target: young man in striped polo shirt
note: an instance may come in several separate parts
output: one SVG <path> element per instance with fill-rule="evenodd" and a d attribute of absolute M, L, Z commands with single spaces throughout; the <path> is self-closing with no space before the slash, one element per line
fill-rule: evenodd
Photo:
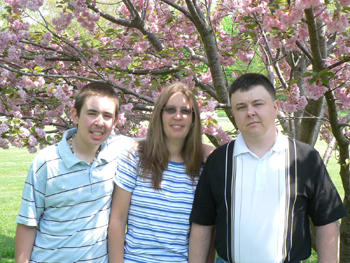
<path fill-rule="evenodd" d="M 122 149 L 133 143 L 133 139 L 122 136 L 109 136 L 117 123 L 119 102 L 115 90 L 106 84 L 97 82 L 88 84 L 78 91 L 72 111 L 72 118 L 77 127 L 66 131 L 61 141 L 55 145 L 50 146 L 38 153 L 31 166 L 25 183 L 20 211 L 17 219 L 16 246 L 16 262 L 74 262 L 78 261 L 99 262 L 108 262 L 107 245 L 107 232 L 115 171 L 117 158 Z"/>

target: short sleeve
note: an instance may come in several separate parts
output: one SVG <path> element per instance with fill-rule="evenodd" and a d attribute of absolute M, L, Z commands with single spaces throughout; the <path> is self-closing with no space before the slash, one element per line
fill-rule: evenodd
<path fill-rule="evenodd" d="M 327 171 L 325 166 L 322 161 L 321 157 L 317 154 L 317 164 L 318 168 L 315 175 L 313 185 L 313 193 L 312 197 L 309 202 L 309 210 L 308 212 L 315 226 L 320 226 L 328 224 L 337 220 L 347 215 L 347 214 L 337 190 L 332 181 Z"/>
<path fill-rule="evenodd" d="M 116 173 L 114 180 L 115 183 L 120 187 L 125 190 L 132 193 L 136 185 L 137 179 L 137 175 L 138 155 L 134 149 L 125 149 L 127 150 L 123 150 L 119 157 L 117 162 Z"/>
<path fill-rule="evenodd" d="M 16 222 L 22 224 L 29 226 L 38 226 L 41 217 L 44 211 L 45 207 L 45 197 L 47 176 L 46 175 L 46 163 L 40 159 L 41 154 L 39 153 L 34 160 L 30 167 L 24 186 L 23 190 L 20 210 Z"/>
<path fill-rule="evenodd" d="M 212 195 L 212 192 L 210 180 L 211 175 L 210 171 L 212 171 L 212 163 L 209 157 L 204 167 L 197 186 L 195 193 L 192 210 L 190 218 L 190 221 L 202 225 L 214 225 L 216 216 L 216 209 L 214 203 L 214 199 Z"/>

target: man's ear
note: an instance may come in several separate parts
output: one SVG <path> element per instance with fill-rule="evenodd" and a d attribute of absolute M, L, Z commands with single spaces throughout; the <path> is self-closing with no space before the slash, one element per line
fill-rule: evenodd
<path fill-rule="evenodd" d="M 71 110 L 71 114 L 74 124 L 77 125 L 78 125 L 78 121 L 79 119 L 77 110 L 74 108 Z"/>
<path fill-rule="evenodd" d="M 115 119 L 113 127 L 114 125 L 114 129 L 117 125 L 117 123 L 119 119 L 119 113 Z"/>
<path fill-rule="evenodd" d="M 276 117 L 277 116 L 279 111 L 279 101 L 277 100 L 274 101 L 274 108 Z"/>

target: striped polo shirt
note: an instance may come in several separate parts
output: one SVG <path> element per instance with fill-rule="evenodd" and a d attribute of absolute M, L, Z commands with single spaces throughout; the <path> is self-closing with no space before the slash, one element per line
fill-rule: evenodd
<path fill-rule="evenodd" d="M 144 179 L 139 177 L 136 169 L 139 159 L 138 153 L 131 151 L 121 154 L 117 168 L 117 173 L 115 181 L 118 186 L 132 193 L 128 217 L 128 226 L 125 239 L 124 258 L 125 263 L 135 262 L 150 263 L 188 262 L 188 253 L 189 235 L 190 227 L 189 220 L 195 189 L 197 182 L 193 185 L 186 172 L 184 163 L 169 162 L 168 167 L 163 174 L 163 179 L 161 183 L 161 190 L 158 191 L 151 187 L 150 178 Z"/>
<path fill-rule="evenodd" d="M 76 129 L 70 129 L 64 135 L 62 141 L 55 145 L 46 148 L 38 153 L 30 167 L 24 187 L 20 211 L 16 221 L 21 224 L 32 226 L 36 226 L 37 230 L 35 242 L 30 262 L 108 262 L 107 247 L 107 232 L 110 210 L 110 206 L 114 184 L 113 183 L 117 158 L 123 148 L 133 143 L 133 139 L 123 136 L 111 136 L 101 146 L 101 151 L 92 166 L 76 157 L 71 151 L 66 139 L 71 137 L 76 133 Z"/>

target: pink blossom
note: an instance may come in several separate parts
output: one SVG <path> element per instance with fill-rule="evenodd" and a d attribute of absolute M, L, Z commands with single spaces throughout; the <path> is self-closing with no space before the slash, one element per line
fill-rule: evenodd
<path fill-rule="evenodd" d="M 23 127 L 22 126 L 19 130 L 19 136 L 23 138 L 28 138 L 30 135 L 30 131 L 27 129 Z"/>
<path fill-rule="evenodd" d="M 125 124 L 127 120 L 124 116 L 125 116 L 125 115 L 124 111 L 122 114 L 121 112 L 118 116 L 117 125 L 119 127 L 123 127 Z"/>
<path fill-rule="evenodd" d="M 27 119 L 26 122 L 27 123 L 23 125 L 24 128 L 29 129 L 33 126 L 33 125 L 30 119 Z"/>
<path fill-rule="evenodd" d="M 132 113 L 133 105 L 132 103 L 127 103 L 129 104 L 122 105 L 121 108 L 125 113 L 129 115 L 130 114 Z"/>
<path fill-rule="evenodd" d="M 303 9 L 307 9 L 312 7 L 316 7 L 322 4 L 324 4 L 324 0 L 296 0 L 296 6 L 297 8 L 302 10 Z"/>
<path fill-rule="evenodd" d="M 126 55 L 127 56 L 123 56 L 125 57 L 119 60 L 119 63 L 118 63 L 121 68 L 125 68 L 130 64 L 131 64 L 133 60 L 130 56 Z"/>
<path fill-rule="evenodd" d="M 147 127 L 145 125 L 141 124 L 142 125 L 137 125 L 137 131 L 135 135 L 135 136 L 139 138 L 143 138 L 147 136 Z"/>
<path fill-rule="evenodd" d="M 0 148 L 7 149 L 9 149 L 9 145 L 7 144 L 9 144 L 8 140 L 4 139 L 5 138 L 0 138 Z"/>
<path fill-rule="evenodd" d="M 345 108 L 349 109 L 350 107 L 350 95 L 349 88 L 337 88 L 335 92 L 336 96 L 338 97 L 340 101 L 345 107 Z"/>
<path fill-rule="evenodd" d="M 280 105 L 283 111 L 288 114 L 296 111 L 297 107 L 297 105 L 287 101 L 287 102 L 280 103 Z"/>
<path fill-rule="evenodd" d="M 311 85 L 307 83 L 311 80 L 311 77 L 307 77 L 309 78 L 305 78 L 306 84 L 303 84 L 302 87 L 305 93 L 310 99 L 317 100 L 324 95 L 324 93 L 328 90 L 327 87 L 323 86 L 319 86 L 315 84 L 317 83 L 315 82 Z"/>
<path fill-rule="evenodd" d="M 28 145 L 27 148 L 30 153 L 36 153 L 37 152 L 37 148 L 34 146 L 32 146 Z"/>
<path fill-rule="evenodd" d="M 44 55 L 38 55 L 36 56 L 35 57 L 35 61 L 38 66 L 45 66 L 45 60 Z"/>
<path fill-rule="evenodd" d="M 303 11 L 297 8 L 293 8 L 289 11 L 291 12 L 284 12 L 280 9 L 277 10 L 277 14 L 280 18 L 281 23 L 286 27 L 284 28 L 288 28 L 298 23 L 298 22 L 302 17 Z"/>
<path fill-rule="evenodd" d="M 14 118 L 16 118 L 21 119 L 23 116 L 20 111 L 11 111 L 10 114 L 12 114 Z"/>
<path fill-rule="evenodd" d="M 1 68 L 0 70 L 2 78 L 3 77 L 8 77 L 10 73 L 11 72 L 5 69 Z"/>
<path fill-rule="evenodd" d="M 270 37 L 269 40 L 269 44 L 271 48 L 280 48 L 282 47 L 282 43 L 281 40 L 276 37 Z"/>
<path fill-rule="evenodd" d="M 205 73 L 200 76 L 200 80 L 203 82 L 210 83 L 212 82 L 212 79 L 211 72 L 207 72 L 209 73 Z"/>
<path fill-rule="evenodd" d="M 32 11 L 37 11 L 43 4 L 43 0 L 29 0 L 27 3 L 28 10 L 29 9 Z"/>
<path fill-rule="evenodd" d="M 328 29 L 331 33 L 338 32 L 346 32 L 347 28 L 349 27 L 349 23 L 348 20 L 349 14 L 341 14 L 340 17 L 339 21 L 330 21 L 328 24 Z"/>
<path fill-rule="evenodd" d="M 338 1 L 341 6 L 346 7 L 350 5 L 350 0 L 340 0 Z"/>
<path fill-rule="evenodd" d="M 69 25 L 70 24 L 73 17 L 73 14 L 69 12 L 70 13 L 66 13 L 60 12 L 60 17 L 56 18 L 53 18 L 52 21 L 53 24 L 56 25 L 56 29 L 59 33 L 60 32 L 66 29 Z"/>
<path fill-rule="evenodd" d="M 1 124 L 0 125 L 0 134 L 2 134 L 10 130 L 9 129 L 9 128 L 7 124 L 3 123 Z"/>
<path fill-rule="evenodd" d="M 304 109 L 308 103 L 308 102 L 305 96 L 301 96 L 298 103 L 297 108 L 300 110 Z"/>
<path fill-rule="evenodd" d="M 240 49 L 237 55 L 238 55 L 238 58 L 243 62 L 248 62 L 253 59 L 254 55 L 254 51 L 253 50 L 245 51 L 244 52 Z"/>
<path fill-rule="evenodd" d="M 126 6 L 124 5 L 126 4 L 122 4 L 119 8 L 118 11 L 122 13 L 124 15 L 130 15 L 130 13 Z"/>
<path fill-rule="evenodd" d="M 295 36 L 293 36 L 289 39 L 286 41 L 284 47 L 285 45 L 286 50 L 290 51 L 293 50 L 299 50 L 299 49 L 296 45 L 297 36 L 293 35 Z"/>
<path fill-rule="evenodd" d="M 28 0 L 19 0 L 18 3 L 19 6 L 23 8 L 26 8 Z"/>
<path fill-rule="evenodd" d="M 37 146 L 38 144 L 38 142 L 36 138 L 32 135 L 30 135 L 28 139 L 28 144 L 31 146 Z"/>
<path fill-rule="evenodd" d="M 8 56 L 9 60 L 13 61 L 11 62 L 15 62 L 19 61 L 20 55 L 20 54 L 16 47 L 15 46 L 11 46 L 8 50 Z"/>

